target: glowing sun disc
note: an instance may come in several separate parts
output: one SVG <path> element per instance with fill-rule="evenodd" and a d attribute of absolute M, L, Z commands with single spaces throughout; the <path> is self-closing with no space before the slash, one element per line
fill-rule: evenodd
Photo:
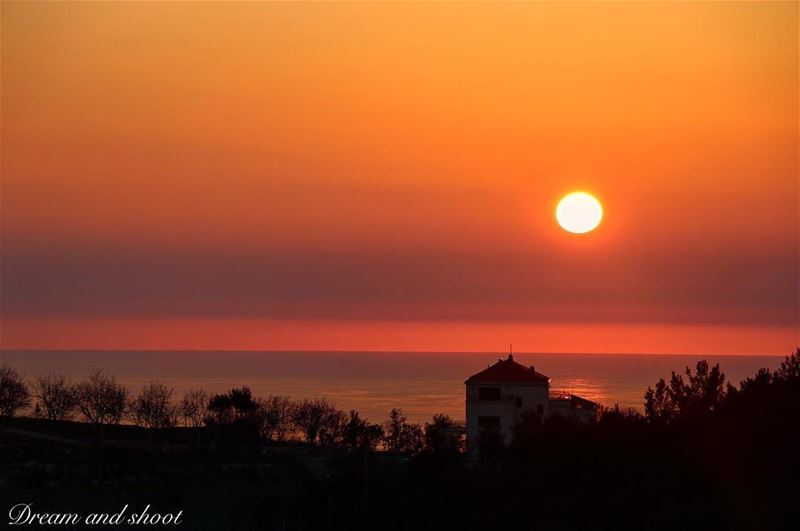
<path fill-rule="evenodd" d="M 560 201 L 556 209 L 556 218 L 560 226 L 565 230 L 572 233 L 581 234 L 589 232 L 595 229 L 601 222 L 603 215 L 603 210 L 601 204 L 596 198 L 589 194 L 584 192 L 575 192 L 567 195 Z"/>

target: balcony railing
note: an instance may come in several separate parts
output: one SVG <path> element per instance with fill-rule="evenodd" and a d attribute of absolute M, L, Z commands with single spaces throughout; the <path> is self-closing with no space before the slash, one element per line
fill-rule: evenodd
<path fill-rule="evenodd" d="M 573 395 L 572 390 L 562 389 L 551 389 L 548 396 L 549 400 L 563 400 L 570 399 Z"/>

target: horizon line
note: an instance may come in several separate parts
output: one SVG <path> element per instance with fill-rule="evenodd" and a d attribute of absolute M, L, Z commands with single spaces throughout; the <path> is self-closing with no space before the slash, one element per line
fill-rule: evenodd
<path fill-rule="evenodd" d="M 129 348 L 111 348 L 107 349 L 99 348 L 48 348 L 42 349 L 20 348 L 8 348 L 0 347 L 0 352 L 79 352 L 90 353 L 113 352 L 145 352 L 149 353 L 162 352 L 191 353 L 229 352 L 250 353 L 290 353 L 371 354 L 474 354 L 508 355 L 509 352 L 474 350 L 401 350 L 341 349 L 217 349 L 147 348 L 143 349 Z M 598 351 L 590 352 L 566 351 L 561 352 L 545 351 L 515 351 L 509 353 L 524 355 L 608 355 L 631 356 L 716 356 L 739 357 L 785 357 L 791 354 L 769 354 L 701 352 L 684 353 L 642 352 L 602 352 Z"/>

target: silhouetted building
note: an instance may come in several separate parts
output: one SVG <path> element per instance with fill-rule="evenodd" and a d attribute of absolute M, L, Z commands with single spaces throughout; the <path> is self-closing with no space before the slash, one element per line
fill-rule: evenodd
<path fill-rule="evenodd" d="M 597 414 L 598 404 L 568 393 L 555 393 L 551 395 L 550 388 L 550 378 L 536 371 L 533 366 L 527 367 L 515 361 L 511 353 L 505 360 L 501 359 L 481 372 L 475 374 L 466 380 L 466 418 L 467 444 L 470 452 L 475 451 L 477 438 L 482 428 L 496 427 L 507 443 L 511 440 L 511 427 L 518 422 L 523 412 L 531 410 L 543 418 L 555 414 L 587 421 L 595 421 Z"/>
<path fill-rule="evenodd" d="M 573 394 L 567 392 L 551 391 L 549 395 L 549 415 L 557 414 L 566 417 L 573 417 L 582 421 L 591 422 L 597 420 L 598 408 L 598 404 Z"/>

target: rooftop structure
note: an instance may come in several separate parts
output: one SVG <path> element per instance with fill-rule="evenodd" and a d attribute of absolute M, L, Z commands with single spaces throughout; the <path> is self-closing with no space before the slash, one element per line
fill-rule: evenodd
<path fill-rule="evenodd" d="M 504 438 L 506 443 L 510 442 L 513 425 L 517 423 L 525 411 L 533 411 L 543 419 L 555 414 L 576 418 L 582 421 L 595 421 L 598 408 L 597 404 L 568 392 L 551 392 L 550 385 L 551 379 L 545 375 L 536 371 L 534 366 L 526 366 L 515 361 L 513 356 L 510 352 L 506 359 L 502 359 L 466 379 L 466 426 L 468 452 L 475 453 L 477 446 L 477 439 L 482 429 L 497 429 Z"/>

